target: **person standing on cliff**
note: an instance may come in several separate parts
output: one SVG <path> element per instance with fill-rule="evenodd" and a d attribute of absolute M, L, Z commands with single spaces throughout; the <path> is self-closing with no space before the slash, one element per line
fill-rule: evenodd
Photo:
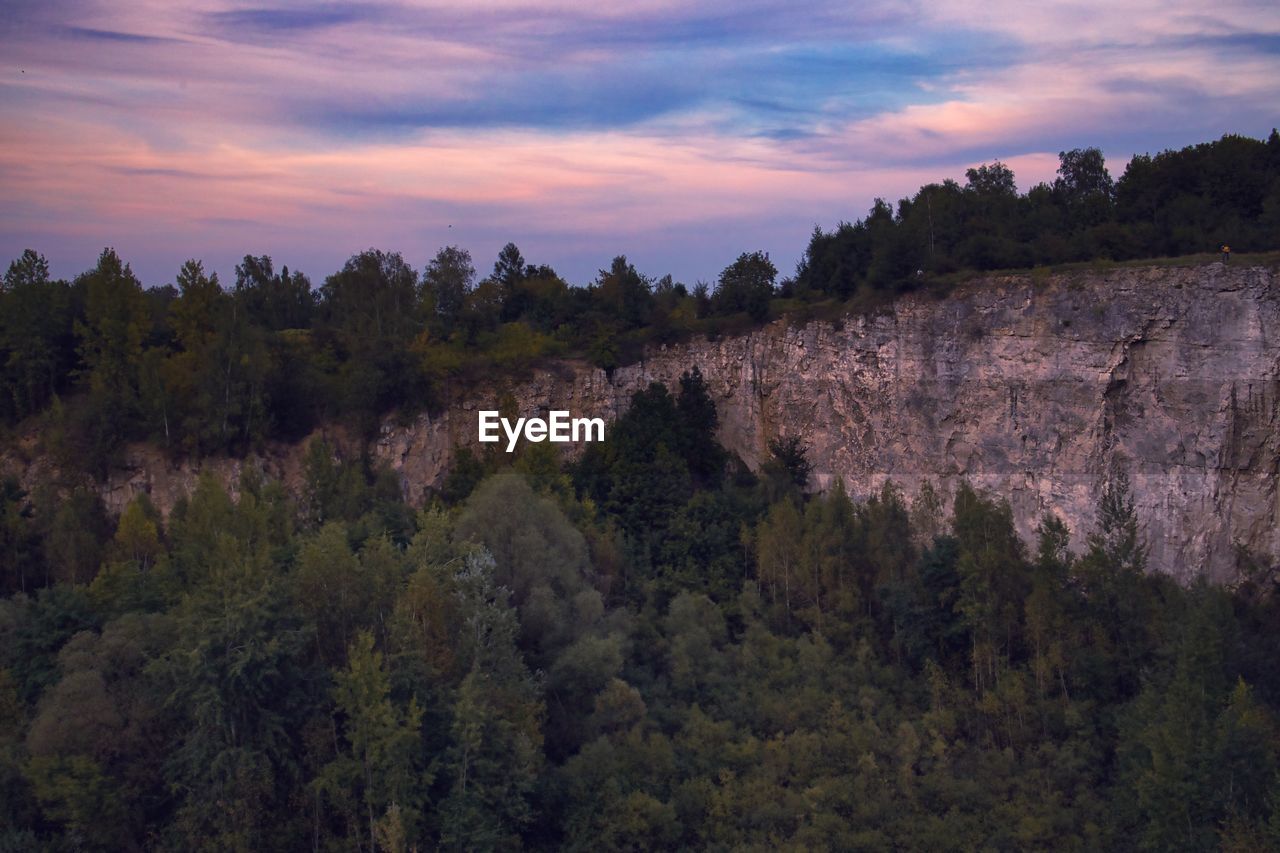
<path fill-rule="evenodd" d="M 1222 262 L 1225 264 L 1229 263 L 1231 250 L 1228 244 L 1222 244 L 1220 249 L 1222 257 Z"/>

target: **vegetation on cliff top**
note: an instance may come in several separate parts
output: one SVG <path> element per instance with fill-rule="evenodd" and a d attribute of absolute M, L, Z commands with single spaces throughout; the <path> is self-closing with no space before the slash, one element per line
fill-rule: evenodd
<path fill-rule="evenodd" d="M 9 425 L 40 414 L 43 441 L 69 469 L 105 474 L 122 442 L 148 439 L 178 456 L 244 452 L 270 438 L 297 439 L 321 422 L 339 420 L 370 430 L 386 410 L 443 404 L 453 383 L 486 373 L 514 371 L 553 355 L 581 356 L 608 370 L 637 357 L 645 344 L 742 330 L 780 313 L 822 317 L 924 286 L 943 289 L 967 271 L 1184 255 L 1230 243 L 1238 253 L 1280 249 L 1280 133 L 1263 142 L 1238 136 L 1153 156 L 1137 155 L 1114 182 L 1096 148 L 1062 152 L 1058 179 L 1018 194 L 1012 172 L 998 161 L 968 171 L 965 186 L 950 180 L 926 186 L 894 207 L 879 199 L 864 220 L 816 231 L 795 274 L 782 279 L 766 253 L 746 252 L 722 271 L 714 286 L 645 277 L 622 255 L 586 287 L 572 287 L 548 267 L 527 262 L 515 245 L 507 245 L 483 280 L 465 249 L 445 246 L 419 273 L 397 253 L 362 251 L 315 288 L 307 277 L 266 257 L 245 256 L 229 289 L 194 259 L 180 269 L 173 284 L 145 290 L 126 262 L 107 248 L 95 267 L 70 282 L 51 280 L 46 259 L 30 250 L 11 263 L 0 288 L 0 421 Z"/>

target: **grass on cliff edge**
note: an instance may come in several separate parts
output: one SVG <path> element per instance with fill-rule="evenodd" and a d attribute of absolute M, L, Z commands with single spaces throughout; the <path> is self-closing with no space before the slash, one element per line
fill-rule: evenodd
<path fill-rule="evenodd" d="M 1122 261 L 1101 259 L 1035 267 L 982 271 L 965 270 L 929 278 L 922 290 L 945 295 L 960 284 L 988 277 L 1029 275 L 1036 279 L 1046 278 L 1051 275 L 1070 272 L 1091 271 L 1106 271 L 1149 267 L 1188 268 L 1221 263 L 1221 254 L 1214 252 L 1168 257 L 1131 259 Z M 1280 267 L 1280 251 L 1256 253 L 1233 253 L 1230 262 L 1231 266 L 1259 266 L 1267 268 Z"/>
<path fill-rule="evenodd" d="M 1120 261 L 1101 259 L 1035 267 L 988 270 L 961 270 L 946 274 L 925 276 L 918 282 L 899 290 L 874 290 L 864 286 L 846 301 L 832 298 L 811 302 L 798 298 L 775 298 L 771 303 L 768 321 L 787 318 L 795 322 L 827 321 L 838 324 L 850 316 L 870 315 L 886 310 L 900 298 L 914 294 L 940 299 L 946 298 L 963 285 L 985 279 L 1005 277 L 1028 277 L 1037 282 L 1046 280 L 1053 275 L 1076 272 L 1104 272 L 1122 269 L 1157 268 L 1190 268 L 1220 263 L 1221 254 L 1214 252 L 1169 257 L 1143 258 Z M 704 318 L 682 338 L 702 334 L 710 339 L 744 333 L 758 326 L 744 315 Z M 1231 266 L 1280 268 L 1280 251 L 1256 253 L 1232 253 Z"/>

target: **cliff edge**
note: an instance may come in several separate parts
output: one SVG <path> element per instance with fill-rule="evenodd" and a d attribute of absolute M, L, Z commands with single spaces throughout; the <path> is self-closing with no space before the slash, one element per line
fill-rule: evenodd
<path fill-rule="evenodd" d="M 807 445 L 817 488 L 827 488 L 839 477 L 854 497 L 870 494 L 891 479 L 911 498 L 927 480 L 947 498 L 962 479 L 1009 499 L 1021 533 L 1028 539 L 1043 513 L 1054 512 L 1069 524 L 1076 549 L 1093 526 L 1097 496 L 1115 471 L 1126 471 L 1148 544 L 1150 567 L 1186 581 L 1201 571 L 1219 582 L 1233 578 L 1237 545 L 1270 557 L 1280 556 L 1280 290 L 1275 269 L 1214 264 L 1195 267 L 1128 267 L 1111 270 L 987 277 L 962 286 L 943 299 L 925 294 L 903 297 L 877 313 L 830 322 L 777 321 L 741 336 L 650 349 L 641 362 L 606 373 L 581 362 L 562 361 L 517 380 L 497 380 L 465 389 L 440 416 L 420 415 L 405 425 L 389 418 L 369 449 L 400 476 L 407 498 L 417 503 L 445 477 L 454 446 L 476 444 L 477 410 L 513 401 L 522 416 L 565 408 L 577 416 L 617 417 L 635 392 L 655 380 L 673 386 L 683 371 L 699 367 L 718 406 L 721 442 L 755 468 L 773 437 L 799 435 Z M 129 465 L 103 486 L 108 505 L 117 510 L 141 490 L 165 510 L 195 482 L 192 466 L 167 464 L 153 449 L 132 448 Z M 202 464 L 232 484 L 242 465 L 253 465 L 298 487 L 302 447 L 279 446 L 246 460 L 207 460 Z M 33 464 L 22 472 L 28 482 L 39 472 Z"/>

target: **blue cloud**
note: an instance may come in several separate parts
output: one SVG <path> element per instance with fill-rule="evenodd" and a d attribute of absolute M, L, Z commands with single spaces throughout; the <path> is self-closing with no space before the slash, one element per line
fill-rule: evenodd
<path fill-rule="evenodd" d="M 428 128 L 487 128 L 532 127 L 548 129 L 598 129 L 633 126 L 693 106 L 702 100 L 696 90 L 677 81 L 660 79 L 629 80 L 606 74 L 597 79 L 552 73 L 496 75 L 471 92 L 450 100 L 409 100 L 399 103 L 382 101 L 336 104 L 324 100 L 293 108 L 293 117 L 306 123 L 314 122 L 349 137 L 410 132 Z"/>
<path fill-rule="evenodd" d="M 1172 41 L 1172 45 L 1180 48 L 1193 47 L 1213 47 L 1232 52 L 1246 51 L 1267 56 L 1280 56 L 1280 34 L 1272 33 L 1234 33 L 1234 34 L 1185 37 Z"/>
<path fill-rule="evenodd" d="M 515 127 L 549 130 L 627 128 L 677 119 L 727 134 L 783 140 L 808 137 L 827 125 L 945 96 L 945 87 L 934 85 L 959 68 L 1010 62 L 1017 48 L 987 35 L 958 32 L 934 34 L 913 30 L 876 3 L 853 12 L 844 4 L 822 1 L 798 10 L 790 4 L 767 0 L 730 8 L 695 2 L 681 8 L 635 13 L 532 9 L 420 8 L 389 2 L 275 3 L 203 13 L 190 31 L 213 37 L 233 57 L 238 43 L 269 44 L 275 55 L 293 57 L 299 72 L 331 50 L 333 37 L 352 36 L 342 59 L 354 74 L 350 88 L 273 86 L 271 80 L 241 80 L 233 62 L 211 69 L 226 90 L 253 85 L 245 110 L 278 116 L 295 130 L 347 139 L 395 137 L 424 129 Z M 396 38 L 419 36 L 475 49 L 492 59 L 446 69 L 449 78 L 467 81 L 442 98 L 437 85 L 415 92 L 403 76 L 384 92 L 360 83 L 361 78 L 380 80 L 379 57 L 372 48 L 383 33 Z M 107 43 L 150 45 L 163 39 L 133 32 L 64 25 L 58 28 L 63 37 Z M 171 66 L 181 67 L 184 58 L 172 55 Z"/>
<path fill-rule="evenodd" d="M 429 128 L 516 127 L 567 129 L 624 127 L 694 114 L 705 116 L 721 132 L 781 139 L 803 137 L 825 122 L 854 120 L 911 103 L 925 103 L 945 97 L 945 86 L 925 87 L 964 67 L 999 67 L 1016 61 L 1018 46 L 979 34 L 952 33 L 945 41 L 918 40 L 904 47 L 876 41 L 835 41 L 827 37 L 796 41 L 784 46 L 716 44 L 653 48 L 642 39 L 630 48 L 599 52 L 600 38 L 584 39 L 578 33 L 554 49 L 566 58 L 558 64 L 516 56 L 468 71 L 472 84 L 447 98 L 412 95 L 339 101 L 323 93 L 295 100 L 284 108 L 297 122 L 324 127 L 346 136 L 393 134 Z"/>
<path fill-rule="evenodd" d="M 274 7 L 245 8 L 209 13 L 205 18 L 216 30 L 229 37 L 246 34 L 267 34 L 276 35 L 342 26 L 346 24 L 377 20 L 382 17 L 381 7 L 367 5 L 334 3 L 310 5 L 302 8 Z"/>
<path fill-rule="evenodd" d="M 73 26 L 67 26 L 57 29 L 60 34 L 70 38 L 91 41 L 124 43 L 131 44 L 163 44 L 182 43 L 182 39 L 167 37 L 146 35 L 128 32 Z"/>

